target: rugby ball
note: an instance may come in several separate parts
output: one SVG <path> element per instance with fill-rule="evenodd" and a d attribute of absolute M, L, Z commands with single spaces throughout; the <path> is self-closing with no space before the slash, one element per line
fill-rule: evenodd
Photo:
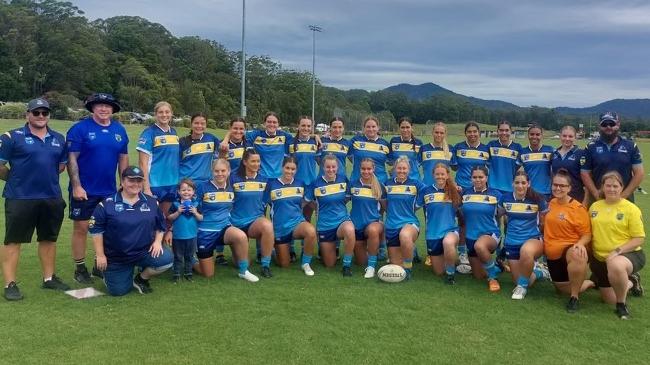
<path fill-rule="evenodd" d="M 381 281 L 389 283 L 397 283 L 403 281 L 406 277 L 406 272 L 403 267 L 395 264 L 388 264 L 381 267 L 377 272 L 377 276 Z"/>

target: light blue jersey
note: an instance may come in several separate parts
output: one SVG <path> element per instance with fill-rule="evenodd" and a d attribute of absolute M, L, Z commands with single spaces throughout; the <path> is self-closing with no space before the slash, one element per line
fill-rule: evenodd
<path fill-rule="evenodd" d="M 279 129 L 275 135 L 271 136 L 264 130 L 257 130 L 246 131 L 246 144 L 256 149 L 260 155 L 261 163 L 260 173 L 270 179 L 282 176 L 282 161 L 286 154 L 286 145 L 293 143 L 293 136 Z"/>
<path fill-rule="evenodd" d="M 388 142 L 382 138 L 379 137 L 374 140 L 369 140 L 366 136 L 362 135 L 353 137 L 350 142 L 351 144 L 349 154 L 352 158 L 353 163 L 353 167 L 350 180 L 356 180 L 360 178 L 360 169 L 361 163 L 364 158 L 369 158 L 374 161 L 375 169 L 375 175 L 380 182 L 386 181 L 388 177 L 386 171 L 386 164 L 390 150 Z"/>
<path fill-rule="evenodd" d="M 521 200 L 516 199 L 512 193 L 502 195 L 499 205 L 504 209 L 507 220 L 507 226 L 504 244 L 508 246 L 520 246 L 530 239 L 537 239 L 542 235 L 539 228 L 540 218 L 540 213 L 544 213 L 547 209 L 547 204 L 543 197 L 539 202 L 525 198 Z"/>
<path fill-rule="evenodd" d="M 267 184 L 267 178 L 259 174 L 252 178 L 243 178 L 237 174 L 230 174 L 230 183 L 233 188 L 234 194 L 234 208 L 231 213 L 231 223 L 236 227 L 240 228 L 252 223 L 257 219 L 264 216 L 267 203 L 265 199 L 265 192 Z"/>
<path fill-rule="evenodd" d="M 536 192 L 547 195 L 547 196 L 551 194 L 551 161 L 555 150 L 550 146 L 544 145 L 534 151 L 529 146 L 522 148 L 520 156 L 520 162 L 523 166 L 530 179 L 531 186 Z"/>
<path fill-rule="evenodd" d="M 199 222 L 198 229 L 201 231 L 220 231 L 230 225 L 230 213 L 233 207 L 234 195 L 232 187 L 228 184 L 223 188 L 218 188 L 212 180 L 204 182 L 197 186 L 197 197 L 200 202 L 199 208 L 203 215 L 203 220 Z"/>
<path fill-rule="evenodd" d="M 445 153 L 443 148 L 434 146 L 431 143 L 421 146 L 418 158 L 422 167 L 423 177 L 422 181 L 427 186 L 435 184 L 433 174 L 435 167 L 438 163 L 442 163 L 448 166 L 451 164 L 454 151 L 452 146 L 448 144 L 448 152 Z"/>
<path fill-rule="evenodd" d="M 198 221 L 193 213 L 185 212 L 181 213 L 177 219 L 173 221 L 173 239 L 192 239 L 197 237 L 198 227 Z M 176 201 L 171 204 L 169 211 L 170 214 L 174 213 L 180 210 L 180 206 L 184 204 L 180 203 L 182 202 Z M 192 200 L 190 204 L 198 209 L 200 203 L 196 200 Z"/>
<path fill-rule="evenodd" d="M 445 194 L 444 189 L 439 189 L 433 184 L 422 189 L 418 194 L 418 201 L 417 206 L 423 206 L 426 225 L 426 231 L 425 240 L 432 240 L 444 238 L 447 233 L 459 230 L 456 218 L 457 210 L 449 199 L 445 199 Z"/>
<path fill-rule="evenodd" d="M 243 140 L 238 143 L 235 143 L 231 141 L 229 143 L 229 148 L 227 156 L 227 159 L 230 165 L 231 175 L 236 174 L 240 166 L 241 161 L 244 152 L 248 146 L 247 147 L 246 142 L 247 141 Z"/>
<path fill-rule="evenodd" d="M 466 229 L 466 239 L 476 240 L 481 236 L 494 234 L 499 235 L 500 231 L 496 219 L 498 203 L 501 197 L 501 193 L 493 189 L 488 189 L 478 192 L 473 187 L 463 190 L 462 197 L 462 203 L 461 210 Z"/>
<path fill-rule="evenodd" d="M 178 184 L 179 180 L 179 164 L 180 160 L 179 147 L 179 138 L 174 128 L 168 127 L 167 131 L 163 130 L 159 125 L 153 124 L 142 131 L 138 140 L 137 150 L 149 155 L 149 183 L 151 187 L 157 187 L 174 186 Z"/>
<path fill-rule="evenodd" d="M 342 137 L 337 140 L 335 140 L 329 137 L 322 137 L 321 139 L 322 147 L 321 152 L 321 156 L 323 157 L 329 154 L 336 156 L 338 161 L 338 169 L 337 174 L 340 176 L 346 176 L 346 160 L 350 147 L 350 141 Z M 320 175 L 324 174 L 321 165 Z"/>
<path fill-rule="evenodd" d="M 413 138 L 409 141 L 402 140 L 401 136 L 395 136 L 390 141 L 390 148 L 389 159 L 393 164 L 399 157 L 404 156 L 408 158 L 410 169 L 409 178 L 416 180 L 421 180 L 419 169 L 420 163 L 418 158 L 422 144 L 422 141 L 416 138 Z M 395 177 L 394 170 L 392 176 Z"/>
<path fill-rule="evenodd" d="M 417 204 L 417 199 L 418 193 L 425 187 L 419 180 L 408 179 L 403 182 L 397 182 L 396 178 L 391 178 L 385 183 L 386 195 L 386 202 L 387 206 L 385 223 L 386 229 L 390 229 L 394 230 L 402 228 L 405 224 L 412 224 L 418 227 L 420 226 L 419 221 L 415 213 L 416 209 L 420 207 Z"/>
<path fill-rule="evenodd" d="M 205 133 L 198 139 L 192 139 L 191 135 L 180 138 L 180 157 L 179 178 L 191 178 L 196 183 L 209 181 L 212 177 L 212 171 L 211 167 L 212 161 L 218 156 L 218 147 L 220 143 L 219 139 L 210 133 Z"/>
<path fill-rule="evenodd" d="M 512 192 L 513 188 L 513 182 L 515 174 L 519 166 L 519 157 L 522 147 L 520 144 L 511 141 L 508 145 L 502 145 L 499 140 L 495 140 L 488 143 L 488 147 L 490 152 L 490 172 L 488 180 L 488 184 L 491 188 L 496 189 L 502 192 Z"/>
<path fill-rule="evenodd" d="M 317 159 L 320 158 L 320 152 L 318 149 L 317 144 L 314 138 L 311 137 L 307 140 L 294 139 L 293 143 L 287 145 L 287 154 L 295 157 L 297 165 L 296 178 L 304 182 L 307 186 L 316 180 L 318 173 L 318 168 Z"/>
<path fill-rule="evenodd" d="M 489 166 L 489 150 L 487 145 L 480 143 L 475 147 L 470 146 L 466 141 L 458 143 L 454 147 L 454 156 L 452 160 L 452 166 L 456 166 L 457 169 L 455 179 L 457 185 L 464 189 L 468 188 L 472 186 L 471 177 L 472 168 L 476 166 Z"/>
<path fill-rule="evenodd" d="M 271 204 L 271 215 L 275 237 L 284 237 L 292 233 L 296 226 L 305 220 L 303 214 L 302 205 L 306 188 L 302 181 L 295 179 L 291 183 L 284 184 L 279 178 L 268 180 L 266 191 L 266 200 Z"/>
<path fill-rule="evenodd" d="M 371 223 L 381 221 L 380 208 L 380 202 L 373 196 L 371 186 L 363 184 L 359 178 L 351 183 L 350 191 L 352 206 L 350 215 L 356 230 L 361 230 Z M 381 195 L 380 199 L 386 199 L 386 194 L 385 187 L 380 182 Z"/>
<path fill-rule="evenodd" d="M 328 182 L 325 177 L 321 176 L 308 187 L 305 196 L 306 201 L 316 201 L 318 219 L 317 222 L 317 229 L 319 232 L 337 229 L 341 223 L 350 220 L 346 207 L 346 203 L 349 197 L 349 188 L 347 178 L 338 176 L 334 181 Z"/>

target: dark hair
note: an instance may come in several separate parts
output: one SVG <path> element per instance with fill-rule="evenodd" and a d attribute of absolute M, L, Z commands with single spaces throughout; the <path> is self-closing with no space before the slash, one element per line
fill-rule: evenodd
<path fill-rule="evenodd" d="M 410 117 L 404 116 L 399 119 L 398 126 L 402 127 L 401 126 L 403 122 L 407 122 L 412 128 L 413 123 Z M 416 152 L 416 142 L 415 137 L 412 130 L 411 131 L 411 140 L 410 142 L 412 146 L 412 151 Z"/>
<path fill-rule="evenodd" d="M 179 191 L 182 184 L 184 184 L 188 185 L 190 187 L 195 191 L 196 191 L 196 185 L 194 181 L 192 179 L 188 178 L 184 178 L 179 182 L 178 187 Z"/>
<path fill-rule="evenodd" d="M 252 148 L 248 148 L 244 150 L 244 152 L 240 161 L 239 167 L 237 171 L 237 175 L 244 179 L 246 178 L 246 168 L 244 164 L 244 161 L 248 161 L 249 158 L 253 155 L 259 155 L 258 151 L 256 149 Z"/>
<path fill-rule="evenodd" d="M 333 122 L 339 121 L 343 123 L 344 125 L 345 123 L 345 122 L 342 118 L 338 117 L 334 117 L 330 120 L 329 124 L 331 128 Z"/>
<path fill-rule="evenodd" d="M 569 172 L 566 168 L 561 168 L 557 170 L 553 176 L 553 178 L 557 177 L 561 177 L 565 179 L 569 184 L 571 187 L 572 183 L 572 179 L 571 176 Z"/>
<path fill-rule="evenodd" d="M 476 165 L 471 168 L 471 173 L 472 175 L 474 171 L 481 171 L 487 176 L 485 177 L 489 176 L 489 170 L 487 166 L 483 165 Z"/>
<path fill-rule="evenodd" d="M 273 116 L 277 118 L 278 120 L 278 122 L 280 122 L 280 118 L 279 118 L 278 114 L 272 111 L 270 111 L 266 113 L 263 118 L 263 122 L 266 122 L 266 120 L 269 116 Z"/>
<path fill-rule="evenodd" d="M 530 124 L 528 129 L 527 130 L 528 134 L 532 129 L 539 129 L 543 134 L 543 128 L 538 123 L 534 122 Z"/>
<path fill-rule="evenodd" d="M 229 123 L 230 127 L 232 127 L 234 123 L 238 122 L 242 122 L 244 124 L 244 128 L 246 128 L 246 122 L 244 118 L 240 117 L 236 117 L 236 118 L 231 119 Z"/>
<path fill-rule="evenodd" d="M 479 132 L 480 132 L 480 128 L 478 124 L 475 122 L 471 121 L 467 123 L 466 124 L 464 128 L 464 133 L 467 133 L 467 130 L 471 127 L 476 127 Z"/>
<path fill-rule="evenodd" d="M 536 204 L 540 204 L 541 202 L 545 201 L 545 198 L 540 194 L 533 189 L 529 184 L 525 194 L 525 199 L 531 200 L 535 202 Z M 515 174 L 515 178 L 519 176 L 521 176 L 525 177 L 528 183 L 530 183 L 530 178 L 528 174 L 522 169 L 519 169 Z"/>
<path fill-rule="evenodd" d="M 304 119 L 310 120 L 312 123 L 312 128 L 313 126 L 313 122 L 310 117 L 305 115 L 300 115 L 302 116 L 299 116 L 297 124 L 298 124 L 298 127 L 293 140 L 293 153 L 297 153 L 297 147 L 300 141 L 299 140 L 300 133 L 299 129 L 300 121 Z"/>
<path fill-rule="evenodd" d="M 199 112 L 192 115 L 190 121 L 192 122 L 197 118 L 201 117 L 205 119 L 207 123 L 207 117 L 204 113 L 200 112 Z"/>
<path fill-rule="evenodd" d="M 297 162 L 295 157 L 293 156 L 286 156 L 285 158 L 284 156 L 282 163 L 282 167 L 283 167 L 288 163 L 292 163 L 296 165 L 297 167 Z"/>
<path fill-rule="evenodd" d="M 497 129 L 498 128 L 502 125 L 507 125 L 512 131 L 512 126 L 510 122 L 504 119 L 504 120 L 499 121 L 497 125 Z"/>

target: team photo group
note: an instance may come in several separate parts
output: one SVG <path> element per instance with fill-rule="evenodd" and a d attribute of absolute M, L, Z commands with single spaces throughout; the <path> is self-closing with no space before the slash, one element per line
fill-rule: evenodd
<path fill-rule="evenodd" d="M 470 122 L 464 126 L 465 141 L 449 145 L 445 123 L 432 125 L 430 144 L 417 139 L 410 118 L 399 118 L 399 135 L 391 137 L 381 131 L 379 119 L 368 115 L 359 134 L 346 139 L 344 120 L 333 117 L 325 134 L 314 134 L 314 121 L 308 116 L 282 123 L 297 126 L 295 135 L 282 130 L 278 114 L 269 111 L 261 122 L 262 129 L 251 129 L 241 117 L 233 119 L 223 140 L 207 132 L 207 116 L 199 112 L 191 117 L 190 134 L 179 135 L 172 125 L 173 107 L 163 100 L 154 106 L 155 123 L 143 129 L 137 141 L 138 161 L 128 161 L 129 138 L 124 126 L 112 117 L 122 107 L 111 94 L 95 93 L 85 101 L 89 116 L 73 124 L 65 135 L 48 127 L 51 108 L 46 99 L 34 99 L 27 104 L 26 124 L 0 136 L 0 178 L 5 180 L 5 239 L 2 254 L 5 299 L 12 301 L 24 298 L 16 283 L 21 244 L 31 242 L 35 230 L 44 289 L 65 290 L 71 289 L 55 272 L 56 244 L 66 212 L 72 223 L 71 246 L 75 281 L 88 286 L 100 277 L 109 295 L 124 295 L 135 289 L 142 294 L 151 293 L 150 279 L 170 269 L 175 283 L 192 281 L 194 275 L 214 277 L 216 267 L 236 266 L 240 278 L 251 283 L 269 279 L 295 264 L 307 277 L 318 275 L 317 261 L 329 269 L 340 263 L 343 279 L 358 275 L 368 279 L 384 275 L 388 281 L 438 279 L 455 286 L 457 274 L 467 274 L 485 282 L 486 291 L 499 292 L 503 275 L 512 276 L 512 300 L 522 300 L 538 280 L 549 280 L 566 298 L 566 311 L 577 312 L 581 292 L 595 288 L 621 319 L 630 318 L 627 297 L 644 295 L 639 272 L 645 265 L 642 211 L 634 204 L 634 194 L 645 176 L 641 155 L 634 141 L 619 136 L 620 120 L 615 112 L 603 113 L 599 120 L 599 136 L 582 149 L 577 144 L 578 130 L 567 124 L 559 132 L 560 147 L 544 145 L 542 128 L 532 122 L 526 130 L 527 147 L 513 141 L 515 131 L 507 120 L 496 124 L 496 140 L 486 141 L 478 123 Z M 69 176 L 69 201 L 63 198 L 59 177 L 66 169 Z M 413 277 L 413 265 L 421 263 L 434 273 L 427 277 Z M 95 262 L 86 264 L 88 236 L 92 239 Z M 416 243 L 420 237 L 426 244 L 426 252 L 417 253 Z M 248 257 L 256 257 L 258 268 L 252 269 Z"/>

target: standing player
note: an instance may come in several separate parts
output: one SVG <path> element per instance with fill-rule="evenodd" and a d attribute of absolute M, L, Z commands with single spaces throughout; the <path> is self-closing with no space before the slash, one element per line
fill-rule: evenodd
<path fill-rule="evenodd" d="M 373 116 L 369 116 L 364 121 L 364 135 L 353 137 L 350 141 L 351 146 L 349 151 L 349 155 L 353 163 L 353 167 L 350 180 L 354 181 L 360 178 L 360 164 L 363 159 L 368 158 L 373 160 L 375 167 L 375 174 L 380 182 L 384 182 L 388 177 L 386 171 L 386 164 L 390 150 L 388 142 L 379 136 L 379 124 L 378 119 Z"/>
<path fill-rule="evenodd" d="M 544 195 L 547 202 L 551 196 L 551 160 L 555 150 L 550 146 L 546 145 L 542 145 L 543 134 L 543 130 L 539 125 L 533 124 L 528 129 L 529 146 L 522 148 L 520 155 L 520 162 L 523 166 L 527 174 L 530 178 L 530 187 L 540 194 Z"/>
<path fill-rule="evenodd" d="M 493 189 L 499 190 L 502 194 L 511 193 L 513 189 L 512 184 L 516 172 L 518 168 L 518 161 L 522 146 L 511 140 L 511 126 L 508 121 L 504 120 L 497 124 L 498 132 L 498 140 L 494 140 L 488 143 L 488 147 L 490 152 L 490 172 L 488 185 Z"/>
<path fill-rule="evenodd" d="M 64 170 L 67 159 L 64 137 L 48 127 L 50 108 L 48 102 L 42 99 L 34 99 L 27 104 L 27 122 L 24 126 L 5 133 L 0 138 L 0 179 L 6 181 L 3 193 L 5 200 L 5 225 L 6 231 L 4 245 L 2 249 L 2 269 L 5 282 L 4 297 L 8 300 L 19 300 L 23 298 L 16 283 L 16 274 L 20 253 L 21 243 L 30 243 L 35 229 L 39 245 L 38 250 L 43 278 L 42 289 L 66 290 L 70 288 L 55 275 L 56 243 L 64 215 L 65 203 L 62 197 L 59 181 L 59 174 Z"/>
<path fill-rule="evenodd" d="M 70 179 L 70 217 L 73 221 L 72 246 L 72 255 L 76 265 L 74 278 L 77 282 L 86 284 L 93 283 L 85 265 L 86 249 L 86 241 L 88 230 L 88 222 L 96 206 L 106 197 L 116 193 L 116 167 L 120 173 L 128 166 L 128 138 L 125 128 L 117 121 L 111 119 L 112 114 L 118 112 L 121 108 L 118 102 L 112 95 L 104 93 L 97 93 L 89 97 L 85 104 L 86 108 L 92 115 L 75 123 L 67 133 L 68 159 L 68 172 Z M 93 269 L 93 274 L 101 277 L 101 272 Z"/>
<path fill-rule="evenodd" d="M 423 174 L 423 181 L 426 186 L 434 185 L 434 178 L 433 173 L 434 169 L 438 163 L 442 163 L 448 166 L 451 164 L 453 153 L 453 147 L 447 143 L 447 129 L 445 124 L 441 122 L 438 122 L 434 124 L 432 131 L 432 142 L 421 147 L 418 159 L 422 166 Z"/>
<path fill-rule="evenodd" d="M 418 158 L 419 153 L 422 145 L 422 141 L 416 138 L 413 133 L 411 118 L 403 117 L 399 119 L 400 136 L 393 137 L 390 141 L 390 145 L 389 162 L 394 163 L 399 157 L 404 156 L 409 160 L 410 166 L 410 171 L 409 178 L 416 180 L 421 180 L 419 169 L 420 164 Z M 393 178 L 395 174 L 393 170 Z"/>
<path fill-rule="evenodd" d="M 212 161 L 217 157 L 217 147 L 219 144 L 219 139 L 210 133 L 205 132 L 207 124 L 207 117 L 202 113 L 192 114 L 191 121 L 190 134 L 181 138 L 179 143 L 180 157 L 179 178 L 189 178 L 198 185 L 211 179 L 212 175 L 211 171 Z"/>
<path fill-rule="evenodd" d="M 231 120 L 230 123 L 230 139 L 228 143 L 227 160 L 229 161 L 231 169 L 231 175 L 237 174 L 244 151 L 247 149 L 245 134 L 246 124 L 243 118 L 238 117 Z"/>
<path fill-rule="evenodd" d="M 323 155 L 332 154 L 337 157 L 339 164 L 337 172 L 339 176 L 346 176 L 346 160 L 350 145 L 350 141 L 349 141 L 343 137 L 344 129 L 344 122 L 341 118 L 335 117 L 330 122 L 329 137 L 321 137 L 322 146 L 321 153 Z M 321 175 L 323 174 L 322 165 L 321 163 Z"/>
<path fill-rule="evenodd" d="M 571 190 L 568 194 L 574 199 L 586 206 L 586 196 L 584 186 L 581 179 L 581 171 L 580 162 L 584 154 L 584 150 L 580 149 L 575 143 L 576 137 L 576 129 L 572 126 L 566 124 L 560 131 L 561 146 L 557 148 L 553 155 L 551 163 L 551 168 L 554 175 L 563 167 L 570 174 L 571 182 L 570 180 Z"/>

